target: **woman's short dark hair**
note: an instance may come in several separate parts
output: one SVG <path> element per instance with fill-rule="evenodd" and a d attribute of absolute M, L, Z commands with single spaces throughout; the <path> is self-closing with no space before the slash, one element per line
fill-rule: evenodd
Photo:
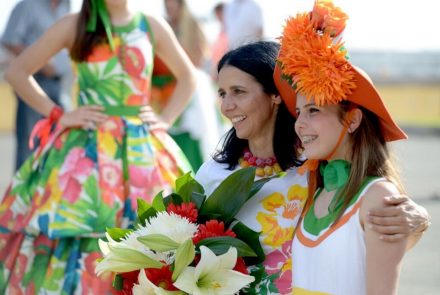
<path fill-rule="evenodd" d="M 224 66 L 232 66 L 254 77 L 257 82 L 261 85 L 265 93 L 279 95 L 273 79 L 273 73 L 279 49 L 279 44 L 271 41 L 259 41 L 244 45 L 226 53 L 219 62 L 217 67 L 218 73 Z M 293 166 L 297 166 L 301 164 L 296 146 L 299 141 L 294 129 L 295 119 L 289 112 L 283 101 L 279 106 L 276 118 L 273 142 L 275 156 L 281 168 L 285 170 Z M 233 170 L 238 163 L 239 158 L 243 155 L 244 148 L 248 146 L 248 141 L 237 137 L 235 129 L 232 127 L 225 135 L 223 145 L 221 150 L 216 152 L 213 157 L 216 162 L 228 164 L 228 169 Z"/>

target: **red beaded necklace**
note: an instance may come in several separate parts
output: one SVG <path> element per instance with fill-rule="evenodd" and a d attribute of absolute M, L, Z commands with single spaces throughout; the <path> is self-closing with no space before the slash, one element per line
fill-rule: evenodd
<path fill-rule="evenodd" d="M 260 177 L 271 176 L 275 173 L 279 173 L 283 171 L 277 162 L 275 157 L 264 158 L 260 158 L 253 155 L 247 146 L 244 150 L 244 156 L 239 159 L 239 163 L 240 167 L 245 168 L 251 166 L 257 167 L 256 171 L 256 175 Z"/>

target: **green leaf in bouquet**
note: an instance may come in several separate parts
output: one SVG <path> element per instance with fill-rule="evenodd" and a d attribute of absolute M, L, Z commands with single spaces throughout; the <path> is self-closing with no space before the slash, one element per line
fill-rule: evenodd
<path fill-rule="evenodd" d="M 115 290 L 119 291 L 123 289 L 123 279 L 121 275 L 117 274 L 116 274 L 113 281 L 112 285 Z"/>
<path fill-rule="evenodd" d="M 222 220 L 227 224 L 231 221 L 248 199 L 253 186 L 256 168 L 254 167 L 250 167 L 246 168 L 240 169 L 231 174 L 224 180 L 220 184 L 207 199 L 204 203 L 200 211 L 200 215 L 205 215 L 212 218 L 212 214 L 219 214 Z"/>
<path fill-rule="evenodd" d="M 152 205 L 146 201 L 142 199 L 138 198 L 137 201 L 137 215 L 140 216 L 143 214 L 152 207 Z"/>
<path fill-rule="evenodd" d="M 165 197 L 164 199 L 164 203 L 166 207 L 171 203 L 176 204 L 174 205 L 179 205 L 184 202 L 181 196 L 175 193 L 171 193 L 171 194 Z"/>
<path fill-rule="evenodd" d="M 238 257 L 256 257 L 257 255 L 251 247 L 244 242 L 236 238 L 228 236 L 223 236 L 221 237 L 217 237 L 207 238 L 200 241 L 197 245 L 199 247 L 203 245 L 207 247 L 215 253 L 216 255 L 220 255 L 226 253 L 231 246 L 237 249 L 237 253 Z"/>
<path fill-rule="evenodd" d="M 153 208 L 158 212 L 166 211 L 166 207 L 165 207 L 163 195 L 163 191 L 160 191 L 155 197 L 152 204 Z"/>
<path fill-rule="evenodd" d="M 129 234 L 133 231 L 131 229 L 113 228 L 106 228 L 107 233 L 108 233 L 113 240 L 118 241 L 122 241 L 120 240 Z"/>
<path fill-rule="evenodd" d="M 256 254 L 256 257 L 252 257 L 246 258 L 247 265 L 252 265 L 256 264 L 261 263 L 265 260 L 265 254 L 260 242 L 259 238 L 261 233 L 254 231 L 241 222 L 237 222 L 233 227 L 232 230 L 236 235 L 238 239 L 239 239 L 251 247 Z"/>
<path fill-rule="evenodd" d="M 175 250 L 179 247 L 179 243 L 176 242 L 168 237 L 164 235 L 158 234 L 151 234 L 140 237 L 138 237 L 137 240 L 148 247 L 149 248 L 155 251 L 164 252 Z"/>
<path fill-rule="evenodd" d="M 155 208 L 151 207 L 146 211 L 142 214 L 143 215 L 138 216 L 138 223 L 139 223 L 144 226 L 145 226 L 146 222 L 147 221 L 152 217 L 156 216 L 157 214 L 157 210 Z"/>
<path fill-rule="evenodd" d="M 185 268 L 193 262 L 195 255 L 195 247 L 191 239 L 188 239 L 178 247 L 176 252 L 175 259 L 175 263 L 174 270 L 172 276 L 172 281 L 175 281 L 177 278 Z"/>
<path fill-rule="evenodd" d="M 277 177 L 278 176 L 274 176 L 270 177 L 264 178 L 258 180 L 254 182 L 251 188 L 250 192 L 248 196 L 248 200 L 254 196 L 264 185 L 265 184 L 273 178 Z"/>
<path fill-rule="evenodd" d="M 185 202 L 190 202 L 192 193 L 195 192 L 202 194 L 204 194 L 204 188 L 191 176 L 191 172 L 188 172 L 176 180 L 176 190 L 177 194 L 181 196 L 182 200 Z"/>
<path fill-rule="evenodd" d="M 191 202 L 195 204 L 198 210 L 199 210 L 205 201 L 206 199 L 206 195 L 197 192 L 193 192 L 191 195 Z"/>

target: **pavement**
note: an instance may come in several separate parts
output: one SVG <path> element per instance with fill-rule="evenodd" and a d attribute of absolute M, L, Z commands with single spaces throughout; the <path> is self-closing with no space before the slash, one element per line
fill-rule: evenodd
<path fill-rule="evenodd" d="M 404 128 L 410 136 L 410 140 L 393 143 L 392 147 L 395 152 L 408 193 L 416 202 L 426 207 L 432 217 L 432 225 L 416 246 L 407 253 L 404 259 L 399 288 L 399 295 L 440 295 L 440 154 L 440 133 L 438 129 L 432 129 L 408 127 Z M 0 133 L 0 165 L 2 169 L 0 175 L 0 192 L 4 192 L 12 176 L 14 152 L 14 146 L 13 133 Z"/>

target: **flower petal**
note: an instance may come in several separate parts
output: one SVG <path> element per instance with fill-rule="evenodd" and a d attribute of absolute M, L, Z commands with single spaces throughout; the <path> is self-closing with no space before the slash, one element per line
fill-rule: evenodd
<path fill-rule="evenodd" d="M 145 272 L 142 268 L 139 272 L 138 279 L 139 284 L 134 284 L 132 290 L 132 294 L 135 295 L 153 295 L 155 294 L 154 289 L 151 285 L 153 284 L 147 279 Z"/>
<path fill-rule="evenodd" d="M 199 281 L 199 278 L 204 276 L 210 273 L 215 272 L 218 268 L 219 270 L 220 264 L 219 257 L 216 256 L 213 251 L 212 251 L 207 247 L 205 246 L 201 246 L 200 249 L 201 254 L 201 258 L 199 262 L 196 266 L 195 273 L 195 279 Z"/>
<path fill-rule="evenodd" d="M 237 249 L 233 247 L 230 247 L 228 251 L 225 253 L 219 256 L 218 255 L 219 262 L 220 260 L 219 267 L 222 269 L 233 269 L 237 261 Z"/>
<path fill-rule="evenodd" d="M 186 267 L 182 272 L 175 282 L 173 284 L 175 287 L 189 294 L 195 294 L 199 291 L 198 285 L 197 287 L 198 278 L 195 277 L 195 268 L 193 267 Z"/>
<path fill-rule="evenodd" d="M 216 294 L 221 294 L 228 295 L 237 293 L 240 290 L 247 285 L 253 282 L 256 279 L 252 276 L 243 274 L 239 272 L 231 270 L 223 270 L 219 270 L 215 275 L 215 278 L 211 277 L 211 281 L 210 285 L 214 288 Z"/>

